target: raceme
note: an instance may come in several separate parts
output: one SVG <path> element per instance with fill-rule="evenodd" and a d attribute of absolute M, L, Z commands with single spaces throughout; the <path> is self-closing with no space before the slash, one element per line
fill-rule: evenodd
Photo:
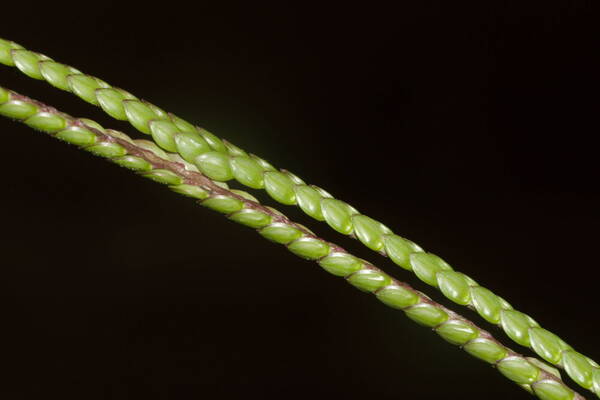
<path fill-rule="evenodd" d="M 370 263 L 352 255 L 342 248 L 318 237 L 301 225 L 293 222 L 276 210 L 262 205 L 250 194 L 237 190 L 230 190 L 226 184 L 214 182 L 178 155 L 166 153 L 151 142 L 144 140 L 133 140 L 124 133 L 104 128 L 89 119 L 76 119 L 42 103 L 0 87 L 0 115 L 12 118 L 122 166 L 134 170 L 142 176 L 167 185 L 174 191 L 199 200 L 202 205 L 224 214 L 231 220 L 250 227 L 269 240 L 284 245 L 293 253 L 303 258 L 315 261 L 331 274 L 342 277 L 360 290 L 372 293 L 384 304 L 403 311 L 411 319 L 422 325 L 430 327 L 439 335 L 450 343 L 461 346 L 468 353 L 493 365 L 506 377 L 544 400 L 561 400 L 584 399 L 581 395 L 571 390 L 561 381 L 558 371 L 536 359 L 523 356 L 504 346 L 484 330 L 465 318 L 435 302 L 425 295 L 406 284 L 391 277 Z"/>
<path fill-rule="evenodd" d="M 475 310 L 486 320 L 501 327 L 514 342 L 532 349 L 545 360 L 566 370 L 567 374 L 578 384 L 600 396 L 600 369 L 597 363 L 578 352 L 556 335 L 540 326 L 533 318 L 513 308 L 509 303 L 464 274 L 456 271 L 440 257 L 423 251 L 418 245 L 394 233 L 382 223 L 362 214 L 345 202 L 335 199 L 323 189 L 306 183 L 291 172 L 276 169 L 263 159 L 251 154 L 203 129 L 193 125 L 121 89 L 113 87 L 99 79 L 82 73 L 76 69 L 56 62 L 43 55 L 26 50 L 16 43 L 0 39 L 0 63 L 16 67 L 29 77 L 45 80 L 57 88 L 71 92 L 88 102 L 98 106 L 115 119 L 128 121 L 142 133 L 149 134 L 162 149 L 177 153 L 186 161 L 193 164 L 206 176 L 216 181 L 225 182 L 233 179 L 250 188 L 265 189 L 274 200 L 287 205 L 297 205 L 309 216 L 328 223 L 334 230 L 358 239 L 367 247 L 389 257 L 395 264 L 414 273 L 424 282 L 439 289 L 450 300 Z"/>

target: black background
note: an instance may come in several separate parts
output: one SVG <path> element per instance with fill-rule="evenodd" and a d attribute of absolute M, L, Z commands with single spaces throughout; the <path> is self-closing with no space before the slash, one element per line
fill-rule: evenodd
<path fill-rule="evenodd" d="M 435 253 L 532 316 L 583 353 L 598 360 L 598 224 L 600 220 L 596 137 L 600 102 L 597 14 L 588 1 L 534 2 L 485 1 L 476 3 L 416 1 L 384 6 L 376 3 L 331 5 L 234 3 L 156 4 L 3 4 L 0 35 L 106 80 L 206 128 L 323 188 Z M 0 391 L 9 399 L 94 399 L 301 398 L 326 396 L 333 398 L 530 398 L 495 371 L 391 309 L 253 233 L 149 181 L 14 122 L 1 119 L 3 150 L 1 308 L 1 363 L 6 369 Z M 140 138 L 126 123 L 114 121 L 78 99 L 2 66 L 0 84 L 49 103 L 76 116 L 86 116 Z M 447 305 L 440 294 L 390 262 L 289 207 L 277 208 Z M 459 310 L 509 343 L 504 334 L 467 310 Z"/>

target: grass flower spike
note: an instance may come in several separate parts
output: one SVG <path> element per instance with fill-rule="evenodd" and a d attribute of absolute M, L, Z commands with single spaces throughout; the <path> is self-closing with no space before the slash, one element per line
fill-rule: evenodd
<path fill-rule="evenodd" d="M 161 148 L 170 152 L 176 152 L 187 162 L 194 165 L 206 176 L 213 180 L 224 182 L 234 179 L 246 186 L 255 189 L 263 189 L 275 200 L 282 204 L 299 206 L 306 214 L 317 220 L 324 221 L 336 231 L 358 239 L 367 247 L 388 257 L 397 265 L 416 274 L 422 281 L 439 289 L 449 300 L 474 310 L 490 323 L 500 326 L 514 342 L 532 349 L 546 361 L 564 369 L 571 378 L 581 386 L 600 396 L 600 369 L 597 363 L 578 352 L 556 335 L 540 326 L 533 318 L 515 309 L 506 301 L 467 276 L 455 270 L 440 257 L 423 251 L 418 245 L 394 233 L 382 223 L 360 213 L 348 203 L 335 199 L 323 189 L 306 183 L 294 174 L 284 170 L 279 171 L 264 160 L 243 150 L 203 129 L 193 125 L 97 78 L 82 73 L 76 69 L 56 62 L 45 56 L 24 49 L 18 44 L 0 39 L 0 63 L 15 67 L 30 77 L 43 80 L 60 89 L 72 92 L 85 101 L 98 106 L 115 119 L 128 121 L 141 132 L 150 135 Z"/>
<path fill-rule="evenodd" d="M 230 190 L 225 184 L 216 183 L 198 171 L 196 166 L 182 159 L 179 155 L 166 153 L 151 142 L 143 140 L 133 140 L 123 133 L 103 128 L 95 122 L 85 119 L 75 119 L 51 107 L 0 87 L 0 114 L 20 121 L 35 129 L 43 131 L 120 165 L 136 171 L 142 176 L 167 185 L 174 191 L 199 200 L 202 205 L 224 214 L 231 220 L 250 227 L 269 240 L 284 245 L 293 253 L 305 259 L 313 260 L 331 274 L 342 277 L 360 290 L 372 293 L 382 302 L 394 308 L 402 310 L 411 319 L 432 329 L 448 342 L 460 346 L 470 354 L 496 367 L 504 376 L 545 400 L 561 400 L 584 399 L 570 389 L 560 380 L 560 376 L 556 370 L 535 359 L 523 356 L 504 346 L 484 330 L 404 283 L 394 279 L 373 265 L 350 254 L 342 248 L 318 237 L 304 227 L 291 221 L 278 211 L 262 205 L 252 196 L 242 191 Z"/>

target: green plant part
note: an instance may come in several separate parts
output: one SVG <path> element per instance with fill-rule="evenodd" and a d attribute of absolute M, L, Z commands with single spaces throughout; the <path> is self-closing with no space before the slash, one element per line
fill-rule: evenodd
<path fill-rule="evenodd" d="M 429 327 L 450 343 L 461 346 L 470 354 L 495 366 L 506 377 L 544 400 L 570 400 L 584 398 L 564 385 L 557 373 L 540 361 L 529 359 L 502 345 L 487 332 L 466 319 L 432 300 L 404 283 L 394 279 L 368 262 L 355 257 L 339 246 L 319 238 L 302 226 L 291 221 L 281 213 L 260 204 L 250 195 L 244 192 L 229 190 L 226 185 L 214 182 L 199 172 L 196 166 L 187 162 L 177 154 L 167 154 L 152 143 L 142 140 L 133 140 L 123 133 L 103 128 L 93 121 L 73 118 L 41 103 L 0 87 L 0 114 L 20 121 L 80 147 L 125 167 L 133 169 L 145 177 L 167 185 L 174 191 L 199 200 L 200 204 L 224 214 L 231 220 L 256 229 L 258 233 L 270 240 L 285 245 L 291 252 L 305 259 L 314 260 L 327 271 L 335 275 L 344 277 L 348 282 L 362 291 L 371 293 L 388 306 L 404 311 L 407 316 L 418 323 Z"/>
<path fill-rule="evenodd" d="M 369 248 L 389 257 L 397 265 L 415 273 L 422 281 L 441 290 L 445 296 L 456 303 L 472 308 L 488 321 L 501 327 L 515 343 L 529 347 L 547 361 L 566 370 L 570 377 L 580 385 L 600 396 L 600 368 L 593 360 L 578 353 L 557 336 L 542 328 L 530 317 L 516 310 L 507 302 L 462 273 L 454 271 L 451 266 L 435 255 L 425 252 L 416 244 L 395 234 L 382 223 L 361 214 L 347 203 L 335 199 L 321 188 L 307 184 L 289 171 L 277 171 L 267 162 L 179 118 L 120 89 L 112 87 L 102 80 L 84 74 L 74 68 L 60 64 L 43 55 L 26 50 L 16 43 L 0 39 L 0 63 L 16 67 L 29 77 L 46 80 L 55 87 L 72 92 L 89 103 L 97 105 L 114 118 L 128 121 L 141 132 L 151 135 L 157 144 L 167 151 L 178 152 L 184 160 L 194 165 L 204 174 L 214 180 L 224 182 L 234 179 L 246 186 L 256 189 L 265 189 L 271 197 L 282 204 L 297 205 L 308 215 L 318 220 L 325 221 L 337 232 L 356 238 Z M 27 114 L 28 110 L 6 104 L 13 109 L 14 118 Z M 96 151 L 106 151 L 103 147 Z M 38 122 L 30 121 L 32 126 Z"/>

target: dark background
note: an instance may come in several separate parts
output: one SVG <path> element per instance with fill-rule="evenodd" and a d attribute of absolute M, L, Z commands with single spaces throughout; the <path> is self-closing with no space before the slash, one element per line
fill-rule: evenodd
<path fill-rule="evenodd" d="M 596 142 L 599 103 L 598 16 L 587 1 L 527 2 L 488 1 L 475 3 L 414 1 L 384 7 L 372 2 L 360 5 L 270 5 L 197 2 L 193 5 L 108 3 L 3 5 L 1 35 L 106 80 L 208 129 L 327 190 L 436 254 L 505 298 L 591 358 L 600 359 L 598 344 L 598 162 Z M 0 390 L 8 399 L 79 399 L 316 398 L 497 398 L 526 399 L 531 397 L 492 369 L 391 309 L 246 229 L 149 181 L 4 118 L 0 121 L 3 149 L 1 308 L 1 363 L 6 370 Z M 87 116 L 137 137 L 143 136 L 72 96 L 2 66 L 0 84 L 50 103 L 76 116 Z M 391 263 L 289 207 L 277 208 L 447 305 L 441 295 Z M 515 349 L 531 355 L 467 309 L 461 311 Z"/>

